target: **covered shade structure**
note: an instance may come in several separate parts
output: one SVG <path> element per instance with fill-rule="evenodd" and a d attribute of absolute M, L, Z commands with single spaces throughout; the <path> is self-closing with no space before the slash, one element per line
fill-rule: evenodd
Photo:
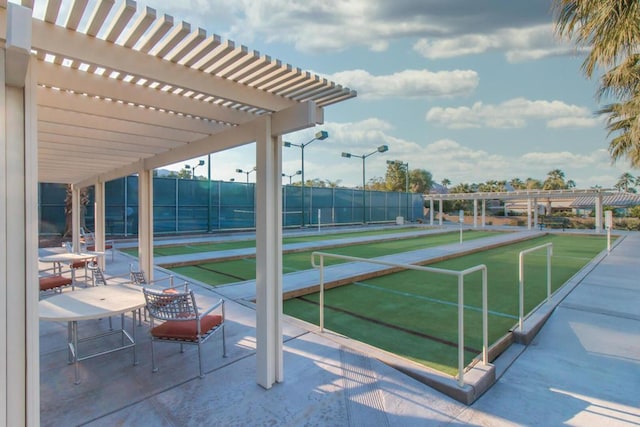
<path fill-rule="evenodd" d="M 323 123 L 324 107 L 356 96 L 355 92 L 330 81 L 229 41 L 149 8 L 139 9 L 134 1 L 95 0 L 52 0 L 36 2 L 42 16 L 34 16 L 34 1 L 23 0 L 21 5 L 0 0 L 0 101 L 3 107 L 0 117 L 2 156 L 0 175 L 3 181 L 0 223 L 7 232 L 0 237 L 0 248 L 4 254 L 0 260 L 0 311 L 5 317 L 0 335 L 0 383 L 7 385 L 0 393 L 0 425 L 39 425 L 39 408 L 37 252 L 38 221 L 37 200 L 38 182 L 71 184 L 73 190 L 74 242 L 78 248 L 80 188 L 94 185 L 96 202 L 96 250 L 104 249 L 104 183 L 129 174 L 138 174 L 140 182 L 139 242 L 141 267 L 150 274 L 153 270 L 153 204 L 152 171 L 156 168 L 249 143 L 256 142 L 257 194 L 257 383 L 266 388 L 283 379 L 281 316 L 281 135 Z"/>

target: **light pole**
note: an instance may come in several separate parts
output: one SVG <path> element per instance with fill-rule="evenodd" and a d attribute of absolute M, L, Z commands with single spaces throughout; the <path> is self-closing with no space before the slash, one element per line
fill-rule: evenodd
<path fill-rule="evenodd" d="M 283 178 L 284 177 L 288 177 L 289 179 L 289 185 L 293 184 L 292 183 L 292 177 L 297 175 L 301 175 L 303 171 L 299 170 L 294 173 L 290 175 L 288 174 L 282 173 Z"/>
<path fill-rule="evenodd" d="M 362 202 L 363 210 L 363 224 L 366 224 L 366 192 L 365 169 L 365 162 L 366 158 L 374 154 L 387 152 L 390 148 L 386 145 L 381 145 L 374 151 L 368 154 L 362 155 L 356 155 L 346 152 L 342 152 L 342 157 L 348 158 L 355 157 L 362 159 L 362 184 L 363 204 Z"/>
<path fill-rule="evenodd" d="M 185 169 L 190 170 L 191 170 L 191 179 L 194 179 L 195 175 L 195 171 L 196 167 L 201 166 L 202 166 L 206 163 L 205 162 L 204 160 L 199 160 L 199 162 L 195 165 L 191 166 L 187 164 L 186 166 L 185 164 Z"/>
<path fill-rule="evenodd" d="M 390 165 L 394 164 L 405 168 L 406 193 L 407 205 L 406 210 L 407 208 L 407 220 L 409 220 L 409 211 L 410 213 L 409 206 L 409 164 L 398 160 L 387 160 L 387 164 Z"/>
<path fill-rule="evenodd" d="M 237 174 L 238 173 L 242 173 L 246 174 L 246 182 L 249 183 L 249 174 L 256 171 L 256 167 L 254 166 L 251 170 L 247 171 L 245 171 L 241 169 L 236 169 Z"/>
<path fill-rule="evenodd" d="M 286 141 L 282 142 L 285 147 L 290 147 L 292 146 L 301 148 L 301 162 L 302 166 L 301 171 L 302 178 L 301 192 L 302 210 L 301 227 L 305 227 L 305 189 L 304 166 L 304 148 L 311 143 L 316 140 L 323 140 L 327 139 L 329 135 L 327 131 L 318 131 L 312 139 L 305 143 L 300 144 L 296 144 Z"/>

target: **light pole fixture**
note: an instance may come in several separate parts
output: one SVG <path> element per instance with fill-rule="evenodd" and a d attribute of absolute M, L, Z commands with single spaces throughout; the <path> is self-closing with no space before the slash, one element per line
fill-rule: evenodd
<path fill-rule="evenodd" d="M 305 188 L 304 165 L 304 148 L 311 143 L 316 140 L 323 140 L 327 139 L 329 135 L 327 131 L 322 130 L 318 131 L 312 139 L 305 143 L 300 144 L 296 144 L 286 141 L 282 142 L 285 147 L 290 147 L 292 146 L 301 148 L 301 178 L 302 182 L 301 189 L 301 196 L 302 206 L 301 210 L 302 214 L 301 223 L 301 227 L 305 227 Z"/>
<path fill-rule="evenodd" d="M 247 171 L 245 171 L 241 169 L 236 169 L 237 174 L 238 173 L 242 173 L 246 174 L 246 182 L 249 183 L 249 174 L 256 171 L 256 167 L 254 166 L 251 170 Z"/>
<path fill-rule="evenodd" d="M 342 152 L 342 157 L 349 158 L 356 157 L 362 159 L 362 194 L 363 204 L 362 202 L 363 210 L 363 224 L 366 224 L 366 192 L 365 169 L 365 162 L 366 158 L 374 154 L 387 152 L 389 149 L 388 145 L 381 145 L 374 151 L 370 153 L 362 155 L 355 155 L 351 153 L 346 152 Z"/>
<path fill-rule="evenodd" d="M 409 212 L 410 214 L 409 206 L 409 166 L 408 162 L 403 162 L 399 160 L 387 160 L 386 164 L 391 165 L 397 165 L 402 167 L 405 168 L 406 193 L 407 205 L 406 209 L 407 211 L 407 220 L 409 220 Z"/>
<path fill-rule="evenodd" d="M 195 177 L 195 170 L 198 166 L 202 166 L 206 163 L 205 162 L 204 160 L 199 160 L 199 162 L 195 165 L 191 166 L 187 164 L 184 169 L 191 170 L 191 179 L 194 179 Z"/>
<path fill-rule="evenodd" d="M 298 170 L 294 173 L 289 175 L 289 174 L 282 173 L 283 178 L 284 177 L 288 177 L 289 179 L 289 185 L 293 184 L 292 183 L 292 177 L 297 175 L 301 175 L 302 173 L 302 171 L 300 170 Z"/>

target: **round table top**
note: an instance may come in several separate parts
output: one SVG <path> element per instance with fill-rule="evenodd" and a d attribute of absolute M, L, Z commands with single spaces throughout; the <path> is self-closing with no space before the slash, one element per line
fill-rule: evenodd
<path fill-rule="evenodd" d="M 132 311 L 145 306 L 146 302 L 141 288 L 134 285 L 121 284 L 119 285 L 103 285 L 61 293 L 39 301 L 39 316 L 41 320 L 56 321 L 72 321 L 105 318 L 111 316 Z"/>
<path fill-rule="evenodd" d="M 74 253 L 66 252 L 64 253 L 60 253 L 49 255 L 44 256 L 39 258 L 39 262 L 49 262 L 53 263 L 58 262 L 69 262 L 82 261 L 105 255 L 101 252 L 94 252 Z"/>

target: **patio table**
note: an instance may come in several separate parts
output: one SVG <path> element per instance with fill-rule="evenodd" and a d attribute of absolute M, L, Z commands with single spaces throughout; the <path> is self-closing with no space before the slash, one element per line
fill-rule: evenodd
<path fill-rule="evenodd" d="M 140 287 L 134 285 L 120 284 L 121 285 L 98 286 L 59 294 L 39 301 L 39 314 L 40 320 L 61 322 L 68 322 L 68 347 L 69 363 L 74 365 L 75 384 L 80 384 L 78 366 L 80 361 L 129 348 L 133 348 L 133 366 L 137 365 L 137 360 L 135 336 L 137 310 L 145 306 L 145 299 Z M 81 338 L 78 337 L 78 321 L 106 318 L 121 314 L 121 328 L 98 334 Z M 120 345 L 106 350 L 80 355 L 78 349 L 78 343 L 84 342 L 109 336 L 120 333 L 122 339 Z M 133 319 L 131 335 L 125 330 L 124 315 L 128 312 L 132 312 Z"/>
<path fill-rule="evenodd" d="M 39 261 L 45 263 L 54 263 L 54 272 L 57 267 L 59 273 L 61 270 L 61 264 L 64 263 L 69 263 L 69 264 L 81 261 L 87 261 L 97 257 L 104 257 L 104 252 L 86 252 L 80 253 L 66 252 L 64 253 L 60 253 L 39 257 Z"/>

